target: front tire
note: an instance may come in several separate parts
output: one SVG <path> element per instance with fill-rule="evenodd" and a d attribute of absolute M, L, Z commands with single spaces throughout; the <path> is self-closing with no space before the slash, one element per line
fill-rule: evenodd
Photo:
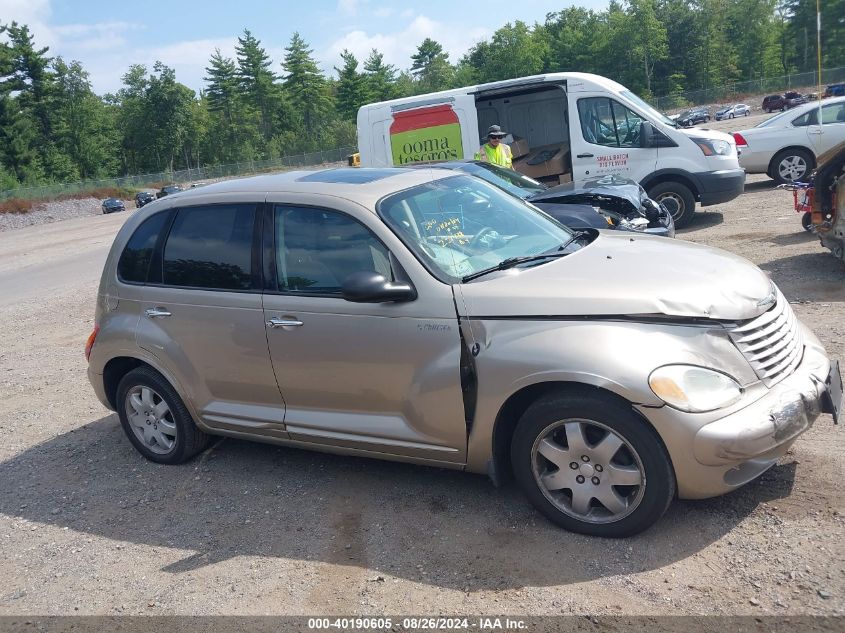
<path fill-rule="evenodd" d="M 664 204 L 673 217 L 676 228 L 683 228 L 689 224 L 695 212 L 695 197 L 689 188 L 679 182 L 663 182 L 651 187 L 648 192 L 649 197 L 660 203 Z"/>
<path fill-rule="evenodd" d="M 809 175 L 813 168 L 815 161 L 811 153 L 802 149 L 789 149 L 776 154 L 772 161 L 770 172 L 774 180 L 781 184 L 788 184 L 794 181 L 803 181 Z"/>
<path fill-rule="evenodd" d="M 118 413 L 123 429 L 133 446 L 148 460 L 164 464 L 177 464 L 188 460 L 206 447 L 210 437 L 197 428 L 186 406 L 168 381 L 157 372 L 148 367 L 139 367 L 126 374 L 118 385 L 116 398 Z"/>
<path fill-rule="evenodd" d="M 594 536 L 623 537 L 634 535 L 650 527 L 665 513 L 675 494 L 675 478 L 669 458 L 658 436 L 626 406 L 610 398 L 576 393 L 565 393 L 541 399 L 529 407 L 518 423 L 510 450 L 515 476 L 526 496 L 551 521 L 568 530 Z"/>

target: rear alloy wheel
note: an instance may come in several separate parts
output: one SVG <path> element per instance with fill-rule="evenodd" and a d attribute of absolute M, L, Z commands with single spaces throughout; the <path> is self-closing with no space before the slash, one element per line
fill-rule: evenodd
<path fill-rule="evenodd" d="M 197 428 L 186 406 L 170 384 L 157 372 L 147 367 L 139 367 L 126 374 L 121 380 L 117 389 L 118 414 L 125 433 L 130 441 L 143 456 L 156 463 L 177 464 L 186 461 L 205 448 L 210 437 Z"/>
<path fill-rule="evenodd" d="M 611 399 L 572 393 L 544 398 L 534 403 L 521 418 L 515 431 L 511 454 L 515 475 L 528 499 L 552 521 L 568 530 L 596 536 L 619 537 L 633 535 L 649 527 L 662 516 L 674 496 L 675 480 L 669 460 L 658 438 L 629 408 Z"/>
<path fill-rule="evenodd" d="M 652 186 L 648 191 L 649 197 L 659 203 L 663 204 L 671 214 L 676 228 L 682 228 L 689 224 L 695 212 L 695 199 L 690 189 L 681 183 L 673 182 L 665 182 Z"/>
<path fill-rule="evenodd" d="M 772 168 L 770 172 L 775 180 L 781 184 L 787 184 L 796 181 L 803 181 L 809 176 L 814 164 L 813 156 L 805 150 L 801 149 L 788 149 L 777 154 L 772 161 Z"/>

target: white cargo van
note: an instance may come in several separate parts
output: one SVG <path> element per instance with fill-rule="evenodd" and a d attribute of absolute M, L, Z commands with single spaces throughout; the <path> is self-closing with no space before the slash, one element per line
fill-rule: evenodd
<path fill-rule="evenodd" d="M 604 174 L 619 174 L 640 182 L 652 198 L 663 202 L 672 213 L 678 228 L 691 220 L 697 200 L 704 206 L 730 201 L 743 191 L 745 175 L 739 164 L 734 138 L 724 133 L 700 128 L 682 129 L 623 86 L 605 77 L 582 73 L 552 73 L 409 97 L 363 106 L 358 113 L 357 125 L 361 166 L 376 167 L 473 158 L 489 126 L 496 123 L 515 137 L 521 137 L 519 148 L 530 148 L 530 153 L 516 159 L 513 167 L 530 175 L 549 174 L 563 182 Z"/>

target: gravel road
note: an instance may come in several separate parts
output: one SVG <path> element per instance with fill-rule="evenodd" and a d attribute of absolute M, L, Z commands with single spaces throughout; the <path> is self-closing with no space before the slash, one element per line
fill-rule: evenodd
<path fill-rule="evenodd" d="M 781 463 L 746 488 L 714 500 L 674 503 L 662 521 L 647 533 L 625 540 L 601 540 L 560 531 L 535 512 L 512 485 L 497 491 L 484 477 L 408 465 L 327 455 L 225 439 L 189 464 L 167 467 L 145 462 L 124 437 L 116 417 L 97 402 L 86 378 L 82 345 L 91 329 L 96 285 L 109 243 L 128 214 L 93 215 L 0 232 L 0 482 L 0 615 L 55 614 L 445 614 L 625 614 L 845 615 L 845 506 L 841 485 L 845 464 L 845 434 L 824 414 Z M 748 258 L 768 272 L 834 356 L 845 361 L 845 269 L 802 228 L 789 196 L 763 177 L 750 177 L 747 192 L 735 201 L 706 210 L 678 238 L 725 248 Z"/>

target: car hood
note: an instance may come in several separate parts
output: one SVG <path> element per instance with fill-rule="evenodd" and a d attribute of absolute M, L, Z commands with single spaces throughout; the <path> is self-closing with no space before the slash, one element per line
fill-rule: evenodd
<path fill-rule="evenodd" d="M 706 128 L 688 128 L 686 129 L 679 129 L 677 131 L 693 139 L 704 139 L 723 140 L 731 143 L 735 143 L 733 136 L 723 132 Z"/>
<path fill-rule="evenodd" d="M 559 185 L 533 195 L 527 199 L 531 202 L 551 202 L 563 204 L 587 204 L 604 208 L 609 203 L 612 210 L 624 213 L 639 213 L 641 205 L 641 189 L 637 183 L 629 179 L 611 175 L 601 177 L 579 180 L 574 182 Z"/>
<path fill-rule="evenodd" d="M 660 316 L 730 320 L 744 320 L 761 315 L 771 304 L 766 302 L 773 290 L 773 284 L 765 273 L 745 259 L 721 250 L 692 243 L 648 236 L 633 236 L 629 233 L 602 232 L 591 244 L 572 254 L 529 268 L 515 268 L 482 277 L 472 282 L 455 286 L 459 315 L 483 318 L 521 317 Z"/>

